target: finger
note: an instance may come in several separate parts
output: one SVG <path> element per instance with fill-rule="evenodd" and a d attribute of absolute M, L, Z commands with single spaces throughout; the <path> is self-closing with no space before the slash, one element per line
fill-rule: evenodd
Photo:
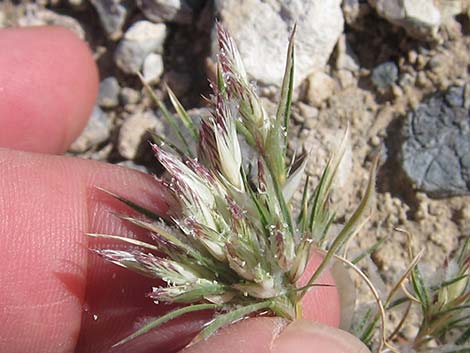
<path fill-rule="evenodd" d="M 80 328 L 89 257 L 88 240 L 84 233 L 91 231 L 102 231 L 126 235 L 133 231 L 109 214 L 109 210 L 124 213 L 123 206 L 110 199 L 104 199 L 93 187 L 97 185 L 116 191 L 125 196 L 139 201 L 157 212 L 163 213 L 167 208 L 161 191 L 148 176 L 119 167 L 81 160 L 0 149 L 0 167 L 2 174 L 0 181 L 0 306 L 1 310 L 0 331 L 0 352 L 74 352 Z M 107 299 L 123 312 L 135 310 L 139 304 L 128 295 L 129 303 L 122 303 L 127 298 L 120 296 L 121 287 Z M 135 278 L 138 292 L 134 293 L 134 297 L 143 297 L 142 284 L 135 274 L 127 284 L 126 290 L 132 292 Z M 90 287 L 102 284 L 89 282 Z M 102 271 L 98 268 L 91 267 L 91 271 Z M 133 313 L 126 315 L 131 321 Z M 147 290 L 152 286 L 147 283 Z"/>
<path fill-rule="evenodd" d="M 366 353 L 370 352 L 366 346 L 354 336 L 344 331 L 320 323 L 303 320 L 296 321 L 291 324 L 284 320 L 277 318 L 256 318 L 241 322 L 225 328 L 208 340 L 200 342 L 182 351 L 181 353 L 205 353 L 209 352 L 226 353 L 304 353 L 311 352 L 334 353 Z"/>
<path fill-rule="evenodd" d="M 88 119 L 97 94 L 98 80 L 97 70 L 90 51 L 85 43 L 68 30 L 60 27 L 36 27 L 30 28 L 0 30 L 0 47 L 3 51 L 0 60 L 0 147 L 49 153 L 63 153 L 82 130 Z"/>

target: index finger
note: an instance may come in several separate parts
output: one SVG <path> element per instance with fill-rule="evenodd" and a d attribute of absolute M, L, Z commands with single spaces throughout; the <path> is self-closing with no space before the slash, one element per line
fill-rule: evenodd
<path fill-rule="evenodd" d="M 0 30 L 0 47 L 2 51 L 0 59 L 0 146 L 21 150 L 49 153 L 63 153 L 82 130 L 88 119 L 97 94 L 98 84 L 98 75 L 96 66 L 87 45 L 69 30 L 59 27 L 36 27 L 32 28 L 16 28 Z"/>

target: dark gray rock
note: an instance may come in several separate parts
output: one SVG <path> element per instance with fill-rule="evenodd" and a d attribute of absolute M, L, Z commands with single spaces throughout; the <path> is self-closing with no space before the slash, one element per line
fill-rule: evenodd
<path fill-rule="evenodd" d="M 421 103 L 416 109 L 408 114 L 403 130 L 404 139 L 401 152 L 401 160 L 404 171 L 417 188 L 435 197 L 444 197 L 470 194 L 470 110 L 465 107 L 464 87 L 454 87 L 449 88 L 446 92 L 439 92 Z"/>
<path fill-rule="evenodd" d="M 375 87 L 379 89 L 383 89 L 390 86 L 397 81 L 398 77 L 398 68 L 395 63 L 390 61 L 391 62 L 386 62 L 379 65 L 373 69 L 371 78 L 373 83 Z"/>

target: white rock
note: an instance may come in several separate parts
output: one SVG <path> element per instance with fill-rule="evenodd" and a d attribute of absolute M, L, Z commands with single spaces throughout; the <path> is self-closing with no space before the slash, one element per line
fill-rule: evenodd
<path fill-rule="evenodd" d="M 325 73 L 319 70 L 308 76 L 308 85 L 307 94 L 306 98 L 309 103 L 316 107 L 320 107 L 322 103 L 332 95 L 336 84 L 335 80 Z"/>
<path fill-rule="evenodd" d="M 441 16 L 439 10 L 436 6 L 434 0 L 368 0 L 371 5 L 376 8 L 377 13 L 388 20 L 388 21 L 405 29 L 409 35 L 419 39 L 432 39 L 436 37 L 441 21 Z"/>
<path fill-rule="evenodd" d="M 130 160 L 135 159 L 138 155 L 139 148 L 144 141 L 143 140 L 146 135 L 147 131 L 157 131 L 162 132 L 164 128 L 162 122 L 155 115 L 152 111 L 147 111 L 143 112 L 138 112 L 128 117 L 122 125 L 119 132 L 118 145 L 118 150 L 122 157 Z"/>
<path fill-rule="evenodd" d="M 183 24 L 189 24 L 192 20 L 192 10 L 184 0 L 138 0 L 137 4 L 147 18 L 153 22 L 173 22 Z"/>
<path fill-rule="evenodd" d="M 163 73 L 164 69 L 163 59 L 161 55 L 154 53 L 150 53 L 145 59 L 143 66 L 143 75 L 146 82 L 151 83 L 155 83 L 159 82 L 160 78 Z"/>
<path fill-rule="evenodd" d="M 455 16 L 461 14 L 466 13 L 470 16 L 470 0 L 435 0 L 435 3 L 441 14 L 441 20 L 443 24 Z"/>
<path fill-rule="evenodd" d="M 234 38 L 237 43 L 249 75 L 258 82 L 268 85 L 280 85 L 284 71 L 289 36 L 294 24 L 297 23 L 295 63 L 295 87 L 301 82 L 316 68 L 323 68 L 328 60 L 337 41 L 343 30 L 344 21 L 340 5 L 342 0 L 292 0 L 288 1 L 280 0 L 263 1 L 259 0 L 215 0 L 215 7 L 221 21 Z"/>
<path fill-rule="evenodd" d="M 120 42 L 116 50 L 114 58 L 117 65 L 126 73 L 134 73 L 140 69 L 146 57 L 152 52 L 161 53 L 163 52 L 163 46 L 167 31 L 165 24 L 155 24 L 148 21 L 138 21 L 129 28 L 124 35 L 124 37 Z"/>

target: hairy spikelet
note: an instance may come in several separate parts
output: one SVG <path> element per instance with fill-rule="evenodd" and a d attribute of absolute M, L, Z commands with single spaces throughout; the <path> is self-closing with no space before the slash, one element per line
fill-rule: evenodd
<path fill-rule="evenodd" d="M 179 205 L 179 211 L 164 222 L 131 201 L 118 198 L 144 214 L 141 218 L 121 217 L 149 231 L 154 243 L 135 242 L 142 250 L 134 251 L 98 249 L 96 253 L 111 262 L 153 278 L 162 278 L 166 286 L 154 288 L 148 296 L 157 302 L 186 303 L 193 305 L 175 311 L 147 325 L 118 344 L 124 343 L 177 316 L 196 310 L 217 309 L 218 315 L 199 335 L 197 339 L 205 338 L 218 328 L 251 314 L 265 312 L 291 319 L 298 317 L 300 302 L 331 258 L 356 231 L 374 186 L 372 172 L 365 199 L 352 218 L 336 238 L 325 241 L 334 213 L 329 211 L 329 201 L 333 180 L 344 152 L 342 147 L 330 160 L 315 191 L 309 193 L 308 182 L 301 186 L 307 160 L 306 153 L 299 154 L 288 167 L 286 153 L 288 122 L 292 94 L 294 47 L 292 37 L 287 54 L 286 75 L 283 82 L 276 116 L 269 116 L 261 104 L 254 88 L 249 82 L 241 58 L 234 41 L 221 25 L 217 24 L 220 51 L 218 80 L 213 85 L 213 95 L 208 99 L 212 106 L 212 115 L 202 118 L 199 126 L 193 123 L 174 95 L 169 93 L 177 113 L 190 133 L 178 131 L 176 135 L 182 138 L 180 149 L 160 136 L 152 147 L 154 154 L 166 171 L 166 176 L 159 182 L 168 188 Z M 326 256 L 317 273 L 300 289 L 296 282 L 304 272 L 313 248 L 322 245 L 331 250 L 331 256 Z M 290 202 L 293 195 L 301 187 L 305 188 L 300 214 L 294 215 Z M 251 158 L 242 154 L 242 144 L 251 150 Z M 177 126 L 165 108 L 161 106 L 172 126 Z M 122 242 L 122 237 L 101 235 Z M 197 146 L 195 150 L 182 151 L 189 146 Z M 192 140 L 183 140 L 189 135 Z"/>

